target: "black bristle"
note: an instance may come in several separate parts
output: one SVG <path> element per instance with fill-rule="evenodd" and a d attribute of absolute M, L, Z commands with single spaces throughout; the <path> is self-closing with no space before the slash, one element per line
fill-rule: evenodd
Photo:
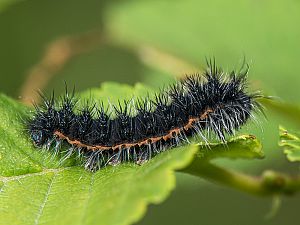
<path fill-rule="evenodd" d="M 214 60 L 207 60 L 208 68 L 203 75 L 196 74 L 189 76 L 159 93 L 155 96 L 154 100 L 144 99 L 138 99 L 133 106 L 131 101 L 125 101 L 113 107 L 113 112 L 108 112 L 101 103 L 99 107 L 95 104 L 86 103 L 83 107 L 79 107 L 79 100 L 74 97 L 74 90 L 71 94 L 67 92 L 58 104 L 53 93 L 49 99 L 41 94 L 44 104 L 43 106 L 35 106 L 36 111 L 34 117 L 28 122 L 28 129 L 35 146 L 40 147 L 53 145 L 55 151 L 59 151 L 60 142 L 63 140 L 71 145 L 66 155 L 71 155 L 76 151 L 85 158 L 85 168 L 94 171 L 106 165 L 116 165 L 125 161 L 132 161 L 141 164 L 160 152 L 186 141 L 189 136 L 198 135 L 206 142 L 211 138 L 204 135 L 213 132 L 218 139 L 225 143 L 227 135 L 233 135 L 236 130 L 240 129 L 255 111 L 262 111 L 262 106 L 254 99 L 262 97 L 260 93 L 246 94 L 247 83 L 248 65 L 238 72 L 234 71 L 226 75 Z"/>

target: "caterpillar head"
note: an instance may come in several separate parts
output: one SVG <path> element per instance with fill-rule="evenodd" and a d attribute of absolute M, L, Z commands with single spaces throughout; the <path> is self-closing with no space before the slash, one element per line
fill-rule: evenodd
<path fill-rule="evenodd" d="M 40 147 L 44 145 L 46 142 L 48 138 L 46 136 L 45 132 L 44 132 L 40 130 L 31 130 L 30 133 L 31 139 L 32 139 L 34 144 L 36 147 Z"/>

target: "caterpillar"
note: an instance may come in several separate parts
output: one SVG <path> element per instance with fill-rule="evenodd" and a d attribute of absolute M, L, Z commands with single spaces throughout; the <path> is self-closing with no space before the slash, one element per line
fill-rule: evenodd
<path fill-rule="evenodd" d="M 55 154 L 63 151 L 65 159 L 77 153 L 83 160 L 85 169 L 95 171 L 107 165 L 116 165 L 120 163 L 129 161 L 142 164 L 161 152 L 187 142 L 191 136 L 197 136 L 208 144 L 212 135 L 225 144 L 227 136 L 234 135 L 257 111 L 261 111 L 263 107 L 255 100 L 261 96 L 260 92 L 247 93 L 248 86 L 247 81 L 249 66 L 244 66 L 238 71 L 225 72 L 212 60 L 207 62 L 207 69 L 201 74 L 189 75 L 155 95 L 153 99 L 146 98 L 142 100 L 138 100 L 132 105 L 130 101 L 124 101 L 124 105 L 113 105 L 112 110 L 105 108 L 103 103 L 81 106 L 73 91 L 70 95 L 67 91 L 60 101 L 56 100 L 53 93 L 49 99 L 43 95 L 44 105 L 35 105 L 34 115 L 27 121 L 27 129 L 35 147 L 47 149 Z M 133 107 L 135 114 L 131 113 Z M 69 146 L 63 148 L 62 144 Z"/>

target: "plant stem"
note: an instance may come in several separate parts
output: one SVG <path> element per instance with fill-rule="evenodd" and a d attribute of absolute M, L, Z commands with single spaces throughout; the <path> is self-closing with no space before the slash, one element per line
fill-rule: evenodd
<path fill-rule="evenodd" d="M 271 171 L 265 171 L 261 176 L 257 177 L 234 171 L 225 169 L 217 166 L 205 160 L 196 157 L 192 163 L 186 168 L 180 171 L 190 174 L 204 178 L 220 184 L 228 186 L 239 190 L 245 192 L 256 195 L 263 196 L 267 196 L 281 194 L 289 195 L 294 193 L 300 190 L 300 176 L 294 177 L 288 175 Z"/>

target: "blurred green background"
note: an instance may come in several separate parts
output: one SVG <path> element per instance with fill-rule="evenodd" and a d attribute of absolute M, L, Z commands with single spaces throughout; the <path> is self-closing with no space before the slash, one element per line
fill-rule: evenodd
<path fill-rule="evenodd" d="M 260 89 L 265 93 L 295 104 L 299 104 L 300 96 L 299 88 L 300 80 L 300 28 L 300 2 L 295 0 L 278 1 L 236 0 L 223 1 L 219 0 L 206 1 L 192 0 L 181 1 L 177 0 L 135 0 L 112 1 L 96 0 L 0 0 L 0 91 L 19 100 L 26 98 L 24 90 L 28 87 L 28 80 L 35 68 L 50 72 L 42 90 L 48 93 L 54 89 L 59 95 L 64 89 L 64 81 L 71 85 L 75 85 L 78 91 L 98 86 L 105 81 L 114 81 L 131 84 L 138 82 L 157 88 L 175 80 L 172 71 L 177 69 L 176 61 L 168 61 L 164 55 L 175 57 L 196 66 L 200 69 L 205 67 L 205 57 L 215 56 L 218 63 L 226 70 L 238 68 L 245 56 L 251 68 L 249 77 L 252 90 Z M 264 219 L 271 207 L 272 199 L 255 197 L 209 183 L 187 175 L 178 174 L 178 187 L 162 205 L 151 206 L 145 217 L 139 224 L 280 224 L 297 224 L 300 197 L 284 198 L 280 210 L 272 219 Z M 267 109 L 267 120 L 259 117 L 260 123 L 248 125 L 243 132 L 257 135 L 263 142 L 266 159 L 262 161 L 219 161 L 229 167 L 236 167 L 247 172 L 258 174 L 266 168 L 297 173 L 299 164 L 288 164 L 278 145 L 278 124 L 296 128 L 297 124 L 291 124 L 288 119 Z M 79 48 L 79 51 L 58 65 L 41 63 L 49 46 L 57 40 L 76 40 L 70 49 L 62 49 L 63 53 Z M 144 50 L 154 49 L 158 52 L 158 56 Z M 34 77 L 38 87 L 39 79 Z M 185 73 L 184 68 L 177 73 Z M 89 38 L 79 39 L 83 36 Z"/>

